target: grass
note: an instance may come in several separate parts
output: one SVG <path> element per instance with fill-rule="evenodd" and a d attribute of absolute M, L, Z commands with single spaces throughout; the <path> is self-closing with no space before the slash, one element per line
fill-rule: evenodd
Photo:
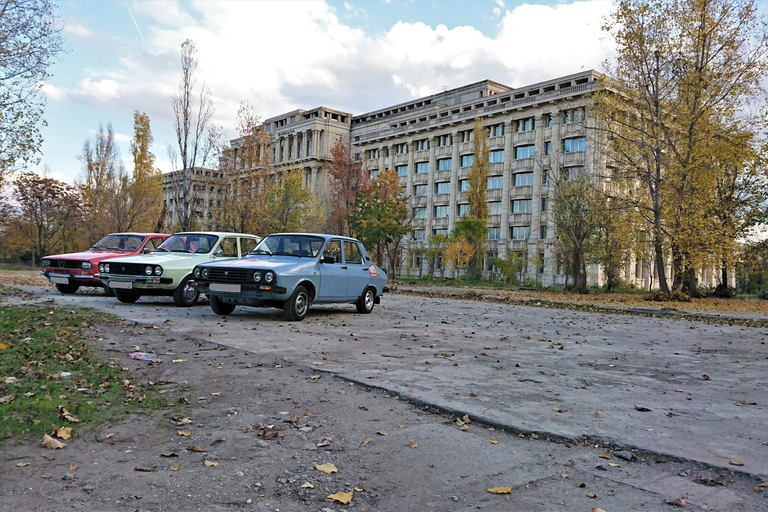
<path fill-rule="evenodd" d="M 0 307 L 0 438 L 40 439 L 44 433 L 51 433 L 62 427 L 71 427 L 75 436 L 113 422 L 138 409 L 165 407 L 165 402 L 153 391 L 132 384 L 124 385 L 125 373 L 117 362 L 109 360 L 92 347 L 83 338 L 84 331 L 91 325 L 116 320 L 113 316 L 97 312 L 91 309 L 49 306 Z M 73 422 L 65 418 L 65 411 L 78 422 Z"/>

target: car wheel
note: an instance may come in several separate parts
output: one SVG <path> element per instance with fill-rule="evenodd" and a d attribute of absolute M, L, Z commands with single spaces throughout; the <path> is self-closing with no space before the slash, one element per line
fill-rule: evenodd
<path fill-rule="evenodd" d="M 63 294 L 73 294 L 79 289 L 79 285 L 75 284 L 56 284 L 55 286 L 58 291 Z"/>
<path fill-rule="evenodd" d="M 187 276 L 182 281 L 178 287 L 173 291 L 173 297 L 175 305 L 181 307 L 189 307 L 194 305 L 197 301 L 199 297 L 199 292 L 196 287 L 190 286 L 191 276 Z"/>
<path fill-rule="evenodd" d="M 371 287 L 367 287 L 363 294 L 358 300 L 356 304 L 357 312 L 363 314 L 370 314 L 374 308 L 375 302 L 375 289 Z"/>
<path fill-rule="evenodd" d="M 308 312 L 310 299 L 307 289 L 303 286 L 297 286 L 290 298 L 284 303 L 284 315 L 287 320 L 296 321 L 302 321 Z"/>
<path fill-rule="evenodd" d="M 130 292 L 122 290 L 113 290 L 115 296 L 120 302 L 129 304 L 134 303 L 140 298 L 140 294 L 134 292 Z"/>
<path fill-rule="evenodd" d="M 223 302 L 217 296 L 211 295 L 210 298 L 210 306 L 214 313 L 218 315 L 228 315 L 232 313 L 235 309 L 237 305 Z"/>
<path fill-rule="evenodd" d="M 114 297 L 115 295 L 114 290 L 107 286 L 103 286 L 103 291 L 104 289 L 105 296 L 110 297 Z"/>

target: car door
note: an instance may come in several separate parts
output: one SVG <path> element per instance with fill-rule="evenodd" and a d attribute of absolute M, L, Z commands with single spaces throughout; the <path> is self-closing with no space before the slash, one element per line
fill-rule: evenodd
<path fill-rule="evenodd" d="M 239 256 L 238 251 L 238 239 L 235 237 L 224 237 L 221 241 L 218 247 L 214 252 L 213 256 L 219 258 L 236 258 Z"/>
<path fill-rule="evenodd" d="M 351 241 L 343 241 L 344 253 L 344 260 L 347 267 L 348 273 L 347 297 L 355 299 L 361 296 L 369 281 L 370 274 L 368 270 L 369 264 L 365 264 L 362 252 L 357 242 Z"/>
<path fill-rule="evenodd" d="M 333 239 L 328 241 L 323 251 L 322 257 L 318 265 L 321 278 L 320 281 L 320 290 L 318 296 L 318 302 L 337 300 L 341 300 L 346 296 L 348 283 L 348 269 L 343 260 L 341 240 Z M 323 261 L 326 257 L 333 258 L 333 263 Z"/>

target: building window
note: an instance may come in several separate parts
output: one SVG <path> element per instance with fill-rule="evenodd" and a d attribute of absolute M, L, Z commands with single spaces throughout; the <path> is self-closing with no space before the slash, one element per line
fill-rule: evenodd
<path fill-rule="evenodd" d="M 398 176 L 403 177 L 407 177 L 408 173 L 408 166 L 406 165 L 396 165 L 396 170 L 398 174 Z"/>
<path fill-rule="evenodd" d="M 545 141 L 544 144 L 544 155 L 550 155 L 551 153 L 551 141 Z"/>
<path fill-rule="evenodd" d="M 465 130 L 460 132 L 461 140 L 461 142 L 471 142 L 473 139 L 473 130 Z"/>
<path fill-rule="evenodd" d="M 446 159 L 441 159 L 437 160 L 437 170 L 440 171 L 450 171 L 452 167 L 452 162 L 451 158 L 444 158 Z"/>
<path fill-rule="evenodd" d="M 546 212 L 548 211 L 549 199 L 550 198 L 544 197 L 542 198 L 541 199 L 541 210 L 542 212 Z"/>
<path fill-rule="evenodd" d="M 376 170 L 372 170 L 370 174 L 371 175 L 371 179 L 377 179 L 379 175 L 379 171 L 377 168 Z"/>
<path fill-rule="evenodd" d="M 425 239 L 425 230 L 421 229 L 419 229 L 413 231 L 413 239 L 417 241 L 424 241 Z"/>
<path fill-rule="evenodd" d="M 523 132 L 530 131 L 535 129 L 535 121 L 533 117 L 515 121 L 515 132 Z"/>
<path fill-rule="evenodd" d="M 457 215 L 458 217 L 462 217 L 468 214 L 469 212 L 469 204 L 467 203 L 462 203 L 457 205 Z"/>
<path fill-rule="evenodd" d="M 540 228 L 540 234 L 539 238 L 542 240 L 546 239 L 547 237 L 547 226 L 545 225 L 541 225 Z"/>
<path fill-rule="evenodd" d="M 582 122 L 586 120 L 586 115 L 585 110 L 582 106 L 581 108 L 576 108 L 563 111 L 563 123 L 565 124 Z"/>
<path fill-rule="evenodd" d="M 514 226 L 510 228 L 510 239 L 515 240 L 528 240 L 530 237 L 530 226 Z"/>
<path fill-rule="evenodd" d="M 541 183 L 543 184 L 547 184 L 549 181 L 549 172 L 547 169 L 543 169 L 542 172 Z"/>
<path fill-rule="evenodd" d="M 429 168 L 428 166 L 428 162 L 417 162 L 416 165 L 416 174 L 427 173 L 428 173 Z"/>
<path fill-rule="evenodd" d="M 492 176 L 494 177 L 489 177 L 487 180 L 487 190 L 497 189 L 501 189 L 503 185 L 503 177 L 501 176 Z"/>
<path fill-rule="evenodd" d="M 499 137 L 504 135 L 505 133 L 505 129 L 504 124 L 497 124 L 489 127 L 489 137 Z"/>
<path fill-rule="evenodd" d="M 543 275 L 544 271 L 544 264 L 545 254 L 541 252 L 538 255 L 539 262 L 538 267 L 538 273 Z"/>
<path fill-rule="evenodd" d="M 464 179 L 461 180 L 460 179 L 458 183 L 459 187 L 459 192 L 464 192 L 469 191 L 470 188 L 469 181 L 470 180 Z"/>
<path fill-rule="evenodd" d="M 521 200 L 512 200 L 512 213 L 530 213 L 532 210 L 532 199 L 525 199 Z"/>
<path fill-rule="evenodd" d="M 515 159 L 521 159 L 530 158 L 534 156 L 535 152 L 535 145 L 525 145 L 521 146 L 515 146 Z"/>
<path fill-rule="evenodd" d="M 544 117 L 545 125 L 547 127 L 552 127 L 553 123 L 553 116 L 551 113 L 547 113 Z"/>
<path fill-rule="evenodd" d="M 471 167 L 473 163 L 473 156 L 474 155 L 471 154 L 467 155 L 461 155 L 461 159 L 460 164 L 461 167 Z"/>
<path fill-rule="evenodd" d="M 493 150 L 489 152 L 489 162 L 492 163 L 503 163 L 504 161 L 504 150 L 502 149 L 500 150 Z"/>
<path fill-rule="evenodd" d="M 530 186 L 534 185 L 533 184 L 533 172 L 527 172 L 523 173 L 518 173 L 514 174 L 514 187 Z"/>
<path fill-rule="evenodd" d="M 449 194 L 450 192 L 450 182 L 437 182 L 439 183 L 435 183 L 435 194 Z"/>
<path fill-rule="evenodd" d="M 491 240 L 499 240 L 501 236 L 501 228 L 499 227 L 490 227 L 488 233 L 488 239 Z"/>
<path fill-rule="evenodd" d="M 489 211 L 489 215 L 499 215 L 503 212 L 502 211 L 501 205 L 503 204 L 499 201 L 493 201 L 495 202 L 490 202 L 488 203 Z"/>
<path fill-rule="evenodd" d="M 408 147 L 407 143 L 401 143 L 395 145 L 395 153 L 399 155 L 400 154 L 407 154 L 408 152 Z"/>
<path fill-rule="evenodd" d="M 425 184 L 414 185 L 414 195 L 415 197 L 419 197 L 426 196 L 428 192 L 428 186 Z"/>
<path fill-rule="evenodd" d="M 377 149 L 372 149 L 368 151 L 368 158 L 370 159 L 374 159 L 379 158 L 379 150 Z"/>
<path fill-rule="evenodd" d="M 429 146 L 428 145 L 428 139 L 422 139 L 415 142 L 417 151 L 427 150 Z"/>
<path fill-rule="evenodd" d="M 440 136 L 437 138 L 438 144 L 439 147 L 448 146 L 452 145 L 452 137 L 449 133 L 448 135 L 444 135 Z"/>
<path fill-rule="evenodd" d="M 447 237 L 449 233 L 448 229 L 440 228 L 442 229 L 433 229 L 433 235 L 440 235 L 446 237 Z M 436 264 L 436 268 L 441 268 L 441 263 L 442 261 L 440 257 L 439 262 L 437 266 Z"/>
<path fill-rule="evenodd" d="M 425 219 L 426 217 L 426 208 L 422 207 L 416 207 L 418 208 L 413 208 L 413 218 L 416 219 Z"/>
<path fill-rule="evenodd" d="M 561 179 L 566 181 L 577 178 L 586 173 L 585 168 L 580 166 L 574 167 L 566 167 L 562 169 Z"/>
<path fill-rule="evenodd" d="M 442 206 L 435 206 L 434 209 L 434 218 L 444 218 L 448 217 L 449 213 L 449 206 L 445 205 L 440 205 Z"/>
<path fill-rule="evenodd" d="M 563 139 L 563 152 L 566 153 L 577 152 L 581 152 L 586 151 L 586 137 L 577 137 L 575 138 L 571 138 Z"/>

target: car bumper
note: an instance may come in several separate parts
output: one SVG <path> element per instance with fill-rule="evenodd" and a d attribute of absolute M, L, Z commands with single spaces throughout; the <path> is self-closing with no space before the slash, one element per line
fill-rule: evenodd
<path fill-rule="evenodd" d="M 45 276 L 52 284 L 68 284 L 91 285 L 101 285 L 101 283 L 97 276 L 93 274 L 81 274 L 73 272 L 71 273 L 59 272 L 41 271 L 40 274 Z"/>
<path fill-rule="evenodd" d="M 150 290 L 157 289 L 174 289 L 174 280 L 168 277 L 146 276 L 109 276 L 99 275 L 99 280 L 111 289 L 121 289 L 125 290 L 136 289 L 146 289 Z"/>
<path fill-rule="evenodd" d="M 223 299 L 227 298 L 252 300 L 256 302 L 262 302 L 283 301 L 289 298 L 286 288 L 261 284 L 241 283 L 222 283 L 194 281 L 194 285 L 198 288 L 200 292 L 209 295 L 215 295 Z"/>

